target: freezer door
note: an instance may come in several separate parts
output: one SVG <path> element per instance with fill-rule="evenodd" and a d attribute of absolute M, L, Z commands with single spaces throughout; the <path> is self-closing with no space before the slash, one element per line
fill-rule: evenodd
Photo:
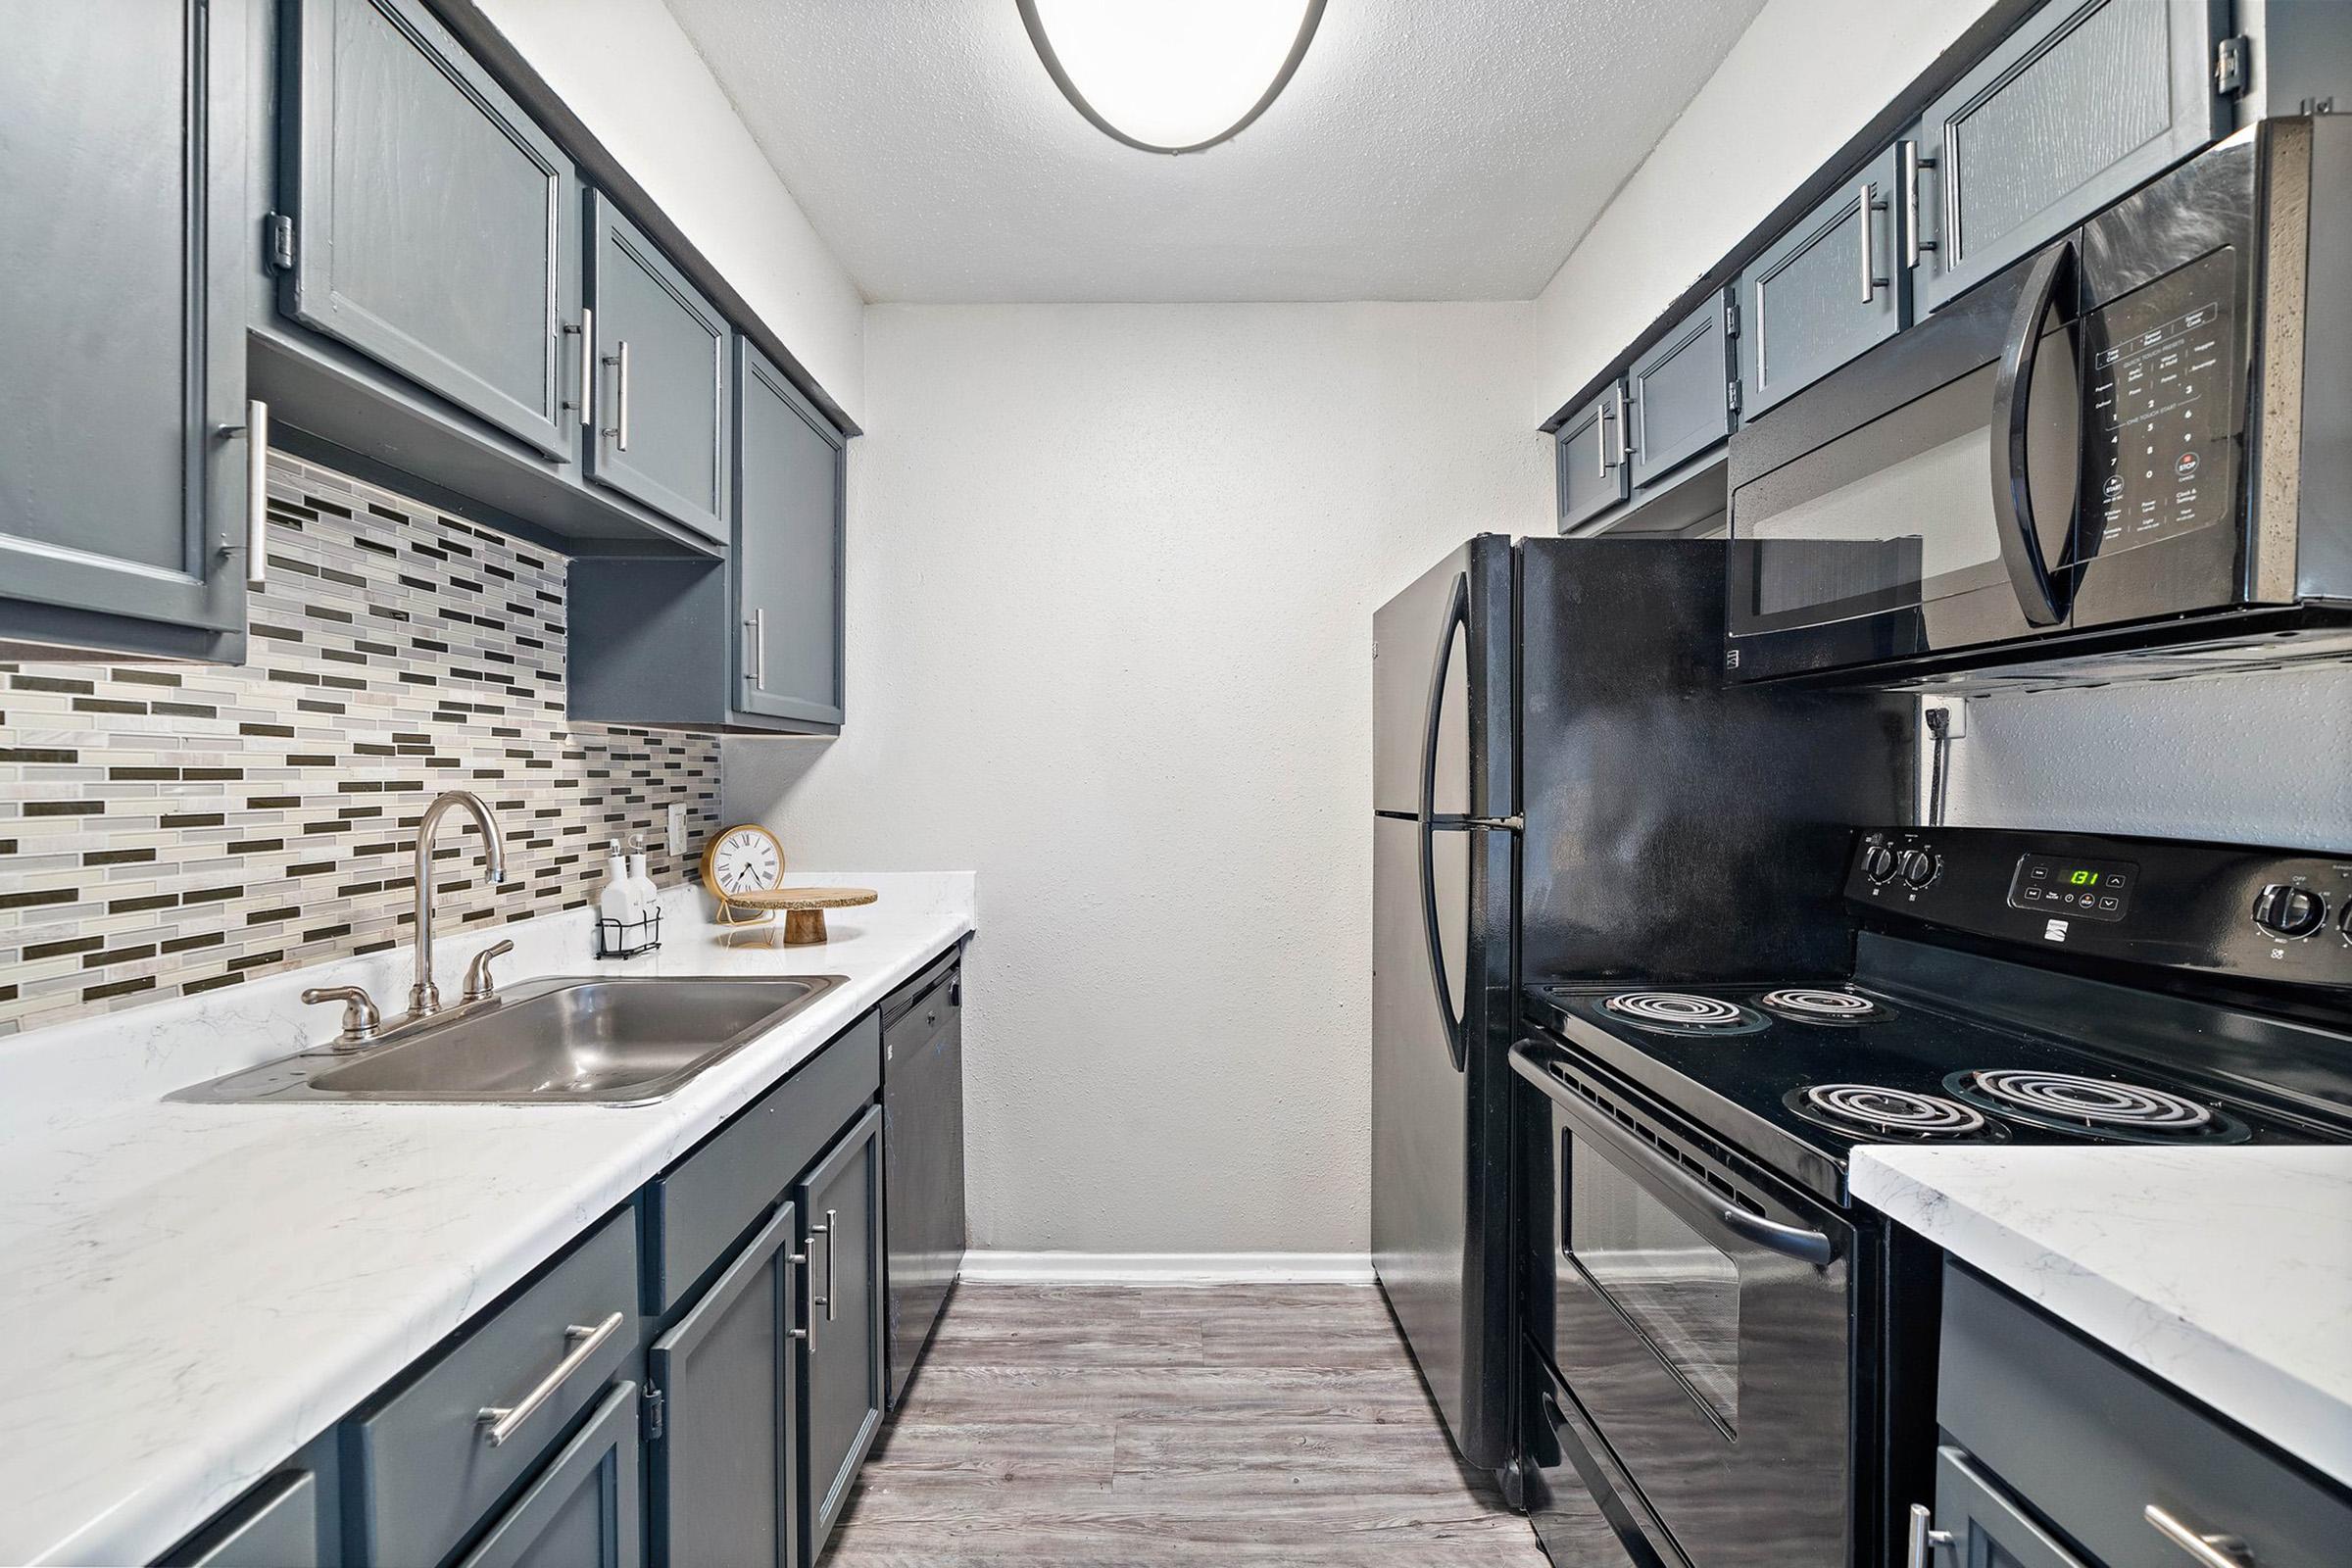
<path fill-rule="evenodd" d="M 1374 810 L 1387 814 L 1419 814 L 1424 808 L 1424 772 L 1431 756 L 1432 681 L 1444 655 L 1443 690 L 1436 710 L 1434 788 L 1427 808 L 1441 814 L 1466 814 L 1479 808 L 1473 799 L 1471 608 L 1482 590 L 1487 540 L 1484 536 L 1454 552 L 1376 612 L 1374 628 L 1375 735 Z M 1507 614 L 1507 545 L 1504 550 Z"/>

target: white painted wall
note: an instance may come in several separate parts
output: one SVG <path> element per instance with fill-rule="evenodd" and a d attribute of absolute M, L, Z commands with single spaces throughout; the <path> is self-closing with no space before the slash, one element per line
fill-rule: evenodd
<path fill-rule="evenodd" d="M 480 10 L 614 155 L 854 420 L 864 423 L 863 299 L 858 289 L 758 147 L 697 50 L 660 0 L 479 0 Z"/>
<path fill-rule="evenodd" d="M 1469 533 L 1545 516 L 1548 448 L 1527 419 L 1529 305 L 877 306 L 867 314 L 868 430 L 853 447 L 847 731 L 836 743 L 730 740 L 723 760 L 726 814 L 769 820 L 800 866 L 977 868 L 982 931 L 969 961 L 970 1203 L 975 1244 L 997 1250 L 1133 1253 L 1363 1252 L 1367 1244 L 1371 612 Z"/>
<path fill-rule="evenodd" d="M 1785 199 L 1982 15 L 1992 0 L 1770 0 L 1708 81 L 1571 253 L 1537 301 L 1534 422 L 1545 420 Z"/>

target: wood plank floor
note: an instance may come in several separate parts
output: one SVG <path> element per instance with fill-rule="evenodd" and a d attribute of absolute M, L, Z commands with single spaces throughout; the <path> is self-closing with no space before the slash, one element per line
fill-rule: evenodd
<path fill-rule="evenodd" d="M 915 1380 L 869 1460 L 825 1560 L 830 1568 L 902 1568 L 1018 1563 L 1050 1568 L 1208 1563 L 1390 1568 L 1470 1564 L 1544 1568 L 1527 1521 L 1507 1511 L 1490 1483 L 1459 1466 L 1376 1290 L 1345 1287 L 1249 1286 L 1160 1288 L 983 1285 L 960 1285 Z M 1626 1560 L 1603 1532 L 1590 1560 L 1567 1568 L 1622 1568 Z"/>

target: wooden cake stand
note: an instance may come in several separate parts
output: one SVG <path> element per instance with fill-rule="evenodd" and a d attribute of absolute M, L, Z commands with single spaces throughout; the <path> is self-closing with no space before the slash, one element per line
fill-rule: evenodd
<path fill-rule="evenodd" d="M 725 896 L 724 902 L 731 909 L 786 913 L 782 945 L 816 945 L 828 941 L 825 910 L 876 904 L 879 895 L 874 890 L 851 887 L 790 887 L 771 890 L 749 890 Z"/>

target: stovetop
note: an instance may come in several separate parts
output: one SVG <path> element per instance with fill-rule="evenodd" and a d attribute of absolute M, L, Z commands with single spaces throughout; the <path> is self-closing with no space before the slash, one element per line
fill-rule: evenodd
<path fill-rule="evenodd" d="M 1533 985 L 1524 992 L 1528 1016 L 1564 1044 L 1687 1117 L 1719 1141 L 1831 1200 L 1843 1202 L 1846 1157 L 1859 1145 L 1899 1143 L 2130 1144 L 2194 1147 L 2352 1141 L 2352 1036 L 2342 1042 L 2341 1085 L 2315 1084 L 2283 1063 L 2279 1083 L 2262 1084 L 2238 1062 L 2184 1065 L 2116 1038 L 1987 1015 L 1961 1000 L 1972 993 L 1938 966 L 1997 988 L 2014 965 L 1960 956 L 1930 955 L 1927 975 L 1867 973 L 1789 986 L 1770 981 L 1698 985 L 1592 982 Z M 2346 1097 L 2344 1121 L 2335 1120 L 2326 1093 L 2334 1086 Z M 1909 944 L 1882 943 L 1877 956 L 1901 959 Z M 1953 985 L 1944 995 L 1913 988 L 1925 977 Z M 2038 974 L 2041 983 L 2088 984 Z"/>

